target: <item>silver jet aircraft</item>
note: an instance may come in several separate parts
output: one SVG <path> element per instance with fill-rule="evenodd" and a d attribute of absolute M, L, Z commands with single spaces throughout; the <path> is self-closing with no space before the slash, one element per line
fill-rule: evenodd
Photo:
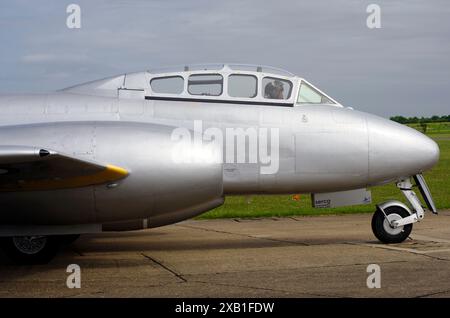
<path fill-rule="evenodd" d="M 392 200 L 378 204 L 372 220 L 373 233 L 382 243 L 399 243 L 407 238 L 414 224 L 424 218 L 424 207 L 412 187 L 417 184 L 423 201 L 430 211 L 437 212 L 422 173 L 436 165 L 440 150 L 434 141 L 417 131 L 386 119 L 345 107 L 304 79 L 282 70 L 257 65 L 197 65 L 127 74 L 95 81 L 43 95 L 4 95 L 0 97 L 0 241 L 5 253 L 18 263 L 47 263 L 56 253 L 59 247 L 74 240 L 81 234 L 108 231 L 126 231 L 157 227 L 185 220 L 222 205 L 226 195 L 311 193 L 313 205 L 318 208 L 371 203 L 369 187 L 393 183 L 403 192 L 408 204 Z"/>

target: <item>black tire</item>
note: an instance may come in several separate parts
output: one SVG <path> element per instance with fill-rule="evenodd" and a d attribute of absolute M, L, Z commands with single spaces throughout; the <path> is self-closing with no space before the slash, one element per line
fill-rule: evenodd
<path fill-rule="evenodd" d="M 408 224 L 403 226 L 403 228 L 396 231 L 392 229 L 390 234 L 387 230 L 386 232 L 385 226 L 390 226 L 386 223 L 385 225 L 385 216 L 381 210 L 377 209 L 373 216 L 371 226 L 372 224 L 372 230 L 377 239 L 384 243 L 389 244 L 396 243 L 400 243 L 407 239 L 410 234 L 412 230 L 413 224 Z M 408 211 L 403 208 L 396 206 L 392 206 L 384 209 L 387 216 L 391 214 L 396 214 L 402 217 L 402 218 L 407 217 L 410 215 Z M 399 232 L 394 234 L 391 232 Z"/>
<path fill-rule="evenodd" d="M 47 264 L 56 254 L 59 248 L 58 241 L 54 237 L 48 236 L 43 236 L 34 239 L 39 241 L 39 243 L 37 248 L 33 251 L 29 250 L 28 253 L 19 247 L 21 242 L 26 239 L 31 239 L 24 237 L 5 237 L 0 239 L 0 245 L 5 253 L 14 263 L 22 265 Z"/>

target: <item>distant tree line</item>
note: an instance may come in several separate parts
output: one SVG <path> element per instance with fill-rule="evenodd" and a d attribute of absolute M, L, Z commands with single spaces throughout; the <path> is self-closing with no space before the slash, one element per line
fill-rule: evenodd
<path fill-rule="evenodd" d="M 440 116 L 435 115 L 431 117 L 414 117 L 394 116 L 390 117 L 391 120 L 402 124 L 426 123 L 441 122 L 450 122 L 450 115 L 446 115 Z"/>

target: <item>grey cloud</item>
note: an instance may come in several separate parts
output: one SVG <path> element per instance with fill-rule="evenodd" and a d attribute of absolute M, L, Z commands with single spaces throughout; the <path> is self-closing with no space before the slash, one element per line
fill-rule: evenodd
<path fill-rule="evenodd" d="M 406 1 L 378 0 L 382 10 L 382 30 L 369 30 L 366 26 L 366 6 L 374 1 L 344 0 L 298 1 L 244 1 L 240 0 L 214 1 L 201 0 L 147 1 L 142 0 L 128 1 L 71 1 L 43 0 L 37 5 L 35 1 L 20 1 L 0 4 L 0 38 L 2 42 L 1 58 L 0 91 L 4 93 L 11 91 L 32 92 L 57 89 L 74 84 L 123 72 L 147 69 L 151 67 L 176 64 L 226 61 L 270 65 L 283 68 L 303 76 L 346 105 L 385 116 L 397 114 L 410 115 L 450 114 L 450 89 L 450 41 L 450 8 L 445 0 L 423 1 L 416 0 Z M 65 25 L 66 15 L 65 8 L 70 2 L 78 3 L 82 10 L 82 30 L 68 30 Z"/>

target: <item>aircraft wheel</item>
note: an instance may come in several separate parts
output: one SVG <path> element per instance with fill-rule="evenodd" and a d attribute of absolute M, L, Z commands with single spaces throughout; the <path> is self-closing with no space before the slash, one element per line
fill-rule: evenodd
<path fill-rule="evenodd" d="M 54 237 L 46 236 L 23 236 L 21 237 L 7 237 L 1 238 L 1 246 L 8 257 L 14 262 L 18 264 L 46 264 L 56 255 L 59 245 L 57 241 Z"/>
<path fill-rule="evenodd" d="M 372 224 L 372 230 L 375 236 L 383 243 L 400 243 L 404 241 L 410 234 L 412 230 L 412 224 L 408 224 L 400 227 L 395 228 L 390 225 L 390 222 L 395 221 L 410 215 L 407 210 L 397 206 L 392 206 L 384 209 L 387 216 L 387 220 L 381 210 L 377 209 L 373 216 L 371 226 Z"/>

